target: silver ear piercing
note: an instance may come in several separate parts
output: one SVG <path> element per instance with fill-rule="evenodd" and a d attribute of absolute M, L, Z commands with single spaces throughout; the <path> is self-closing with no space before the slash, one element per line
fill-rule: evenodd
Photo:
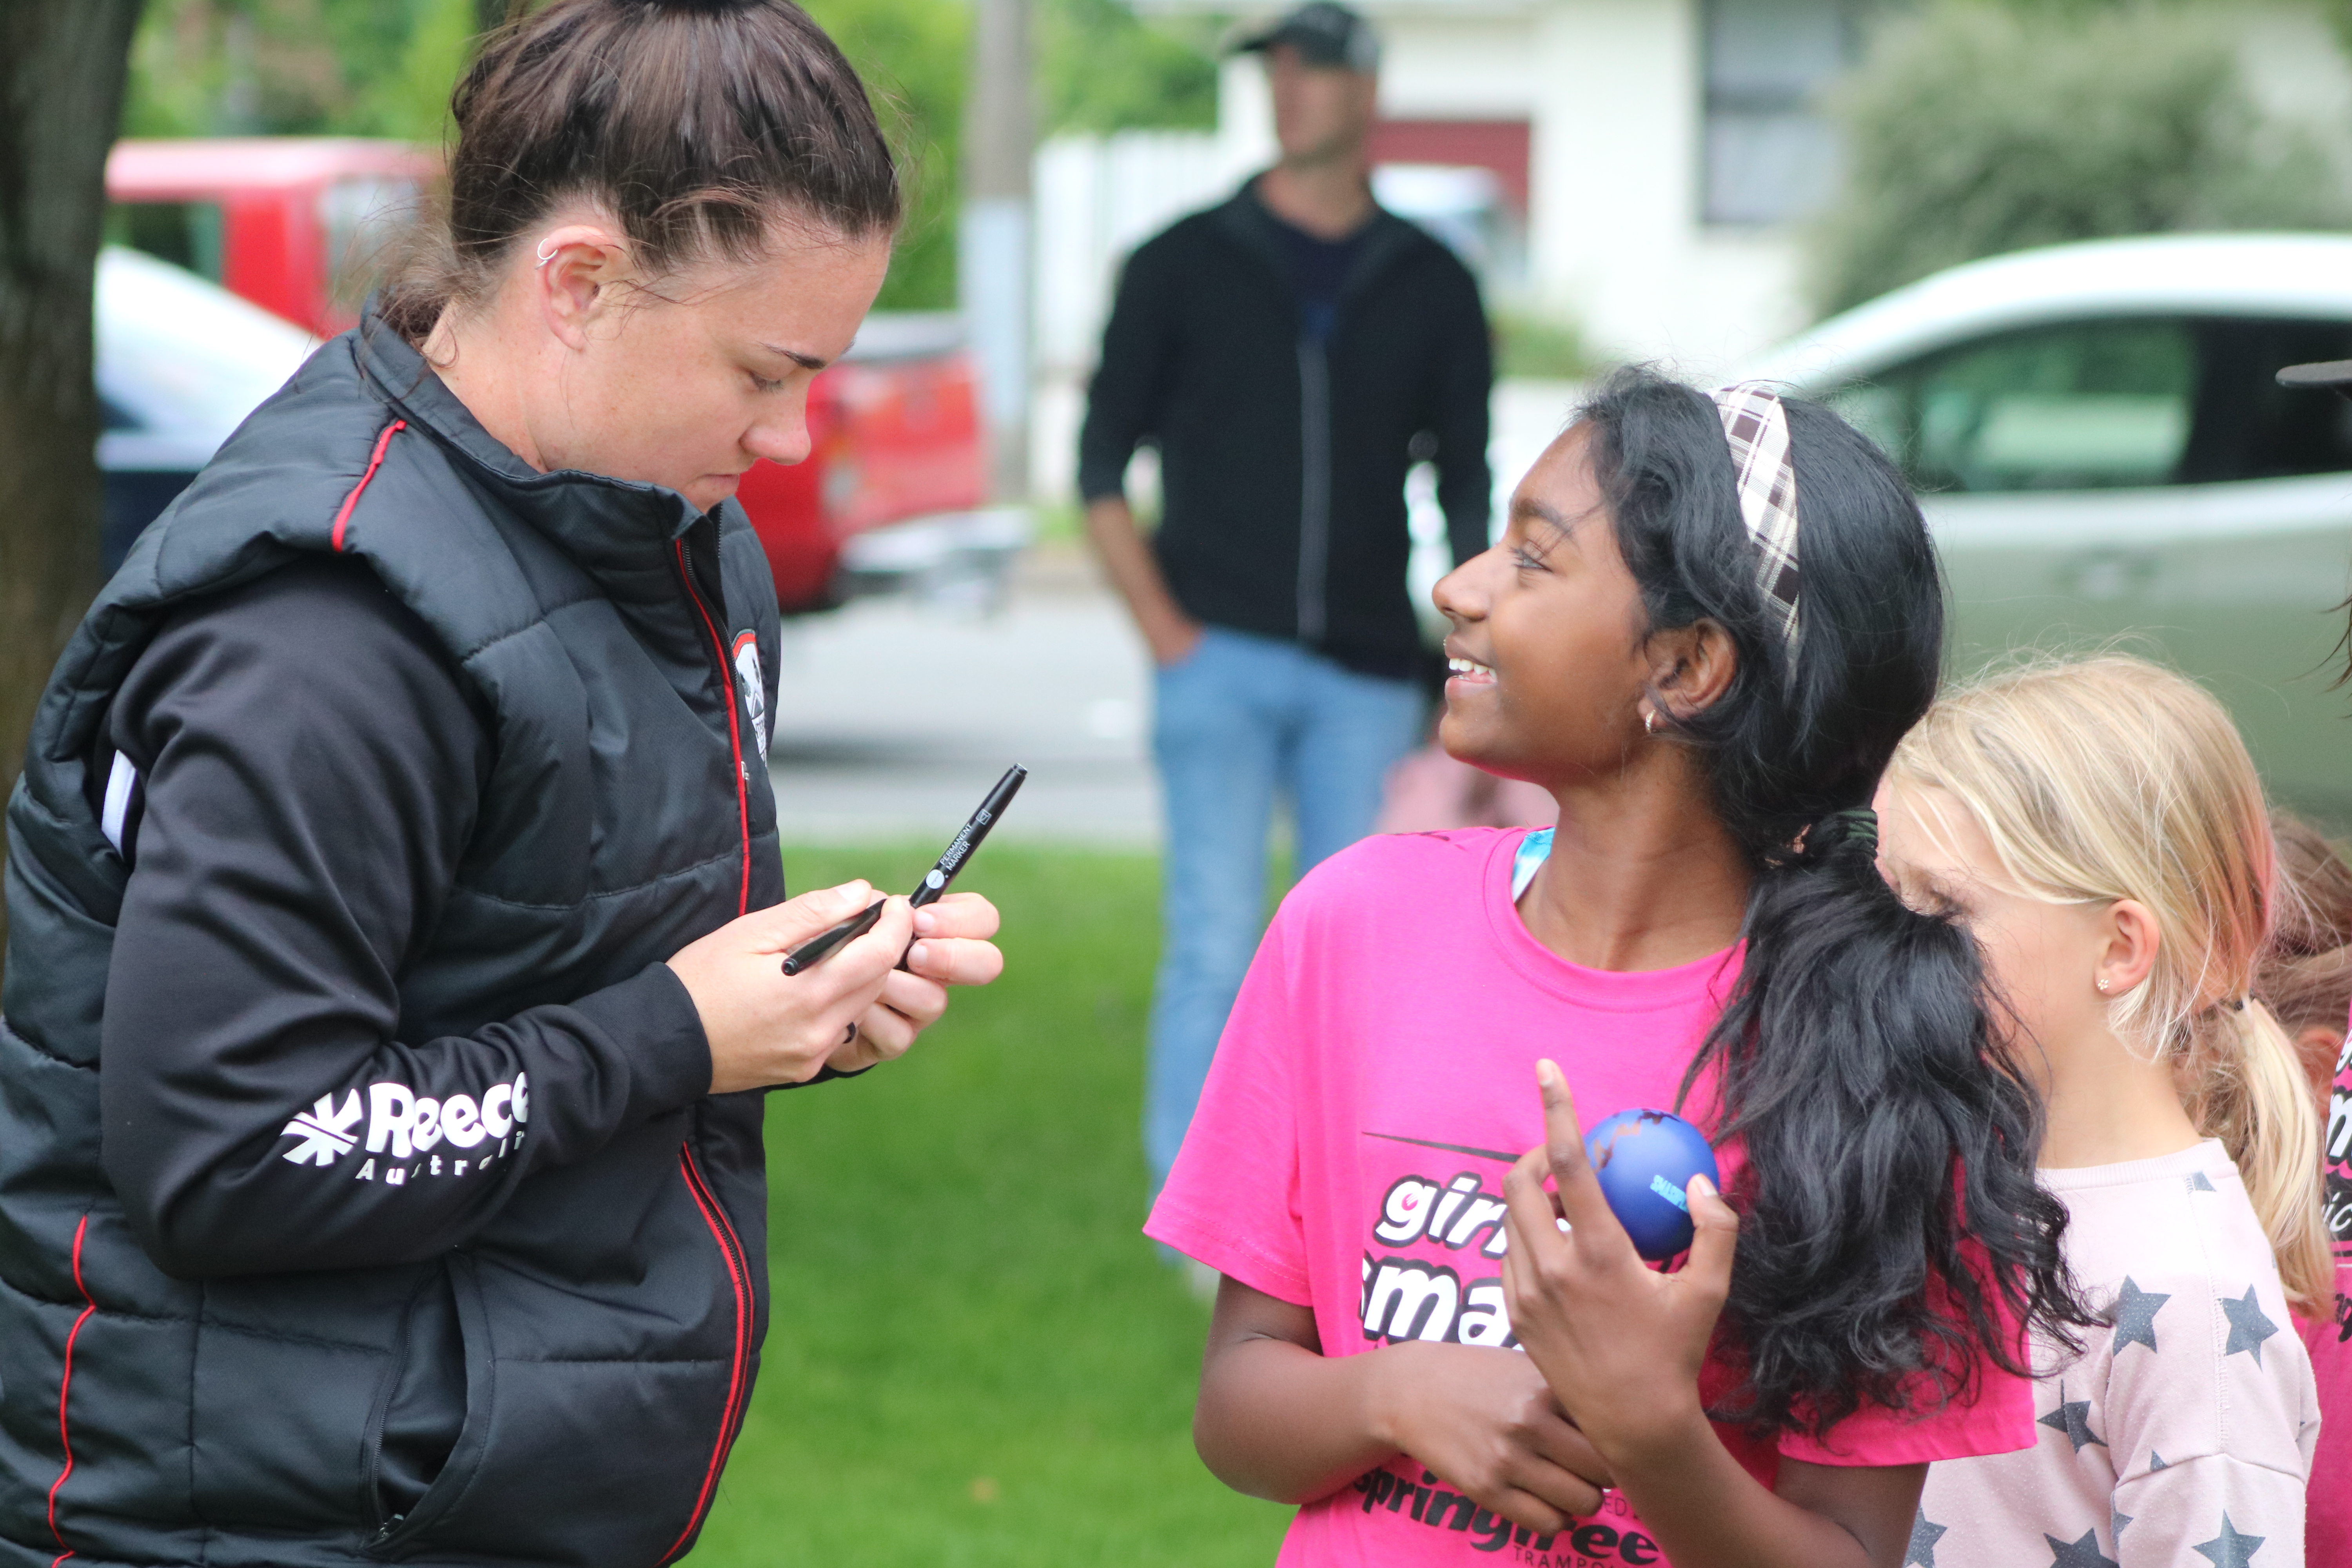
<path fill-rule="evenodd" d="M 1652 710 L 1645 708 L 1642 710 L 1643 725 L 1646 735 L 1654 735 L 1655 712 Z"/>
<path fill-rule="evenodd" d="M 561 247 L 553 245 L 551 240 L 539 247 L 535 253 L 538 267 L 543 268 L 554 258 Z"/>

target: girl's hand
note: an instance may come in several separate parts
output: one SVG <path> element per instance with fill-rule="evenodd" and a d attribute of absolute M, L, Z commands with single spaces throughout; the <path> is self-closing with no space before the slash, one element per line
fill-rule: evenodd
<path fill-rule="evenodd" d="M 1380 1350 L 1365 1358 L 1374 1384 L 1367 1394 L 1374 1407 L 1374 1426 L 1399 1449 L 1496 1514 L 1546 1535 L 1561 1530 L 1574 1518 L 1597 1512 L 1610 1471 L 1589 1440 L 1563 1415 L 1541 1373 L 1527 1357 L 1504 1349 L 1407 1342 Z"/>
<path fill-rule="evenodd" d="M 1603 1456 L 1619 1469 L 1632 1468 L 1705 1426 L 1696 1380 L 1727 1291 L 1737 1243 L 1738 1217 L 1704 1177 L 1693 1177 L 1685 1189 L 1696 1234 L 1683 1268 L 1668 1275 L 1646 1268 L 1606 1201 L 1586 1156 L 1570 1090 L 1556 1064 L 1545 1059 L 1537 1069 L 1546 1116 L 1546 1146 L 1524 1154 L 1506 1178 L 1507 1249 L 1502 1278 L 1513 1331 L 1566 1411 Z M 1541 1184 L 1548 1170 L 1558 1187 L 1558 1205 Z M 1555 1220 L 1563 1214 L 1572 1228 L 1562 1234 Z"/>

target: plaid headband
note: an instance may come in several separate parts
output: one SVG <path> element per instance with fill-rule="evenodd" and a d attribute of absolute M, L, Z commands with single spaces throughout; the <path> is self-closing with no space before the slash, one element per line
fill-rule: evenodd
<path fill-rule="evenodd" d="M 1759 552 L 1758 584 L 1792 652 L 1800 635 L 1797 496 L 1785 411 L 1778 395 L 1759 383 L 1741 383 L 1710 394 L 1718 409 L 1733 463 L 1743 521 Z"/>

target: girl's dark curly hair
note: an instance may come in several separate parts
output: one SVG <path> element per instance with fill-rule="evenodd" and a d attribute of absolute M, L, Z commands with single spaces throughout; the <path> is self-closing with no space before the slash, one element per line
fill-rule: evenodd
<path fill-rule="evenodd" d="M 2091 1320 L 2060 1256 L 2064 1209 L 2035 1183 L 2041 1105 L 2011 1061 L 1972 938 L 1948 916 L 1908 909 L 1878 873 L 1866 807 L 1896 743 L 1936 696 L 1945 615 L 1939 566 L 1917 506 L 1897 472 L 1868 440 L 1821 406 L 1785 399 L 1799 500 L 1801 634 L 1792 649 L 1768 612 L 1717 409 L 1706 395 L 1644 368 L 1616 373 L 1582 411 L 1596 474 L 1653 632 L 1715 621 L 1735 642 L 1738 672 L 1721 698 L 1699 712 L 1672 716 L 1674 738 L 1697 750 L 1719 815 L 1748 851 L 1754 869 L 1740 983 L 1685 1079 L 1685 1097 L 1708 1066 L 1717 1069 L 1721 1139 L 1743 1142 L 1747 1168 L 1732 1196 L 1744 1217 L 1725 1322 L 1748 1376 L 1735 1405 L 1717 1413 L 1757 1428 L 1822 1431 L 1866 1405 L 1897 1409 L 1964 1395 L 1979 1357 L 2011 1373 L 2031 1374 L 2015 1325 L 2031 1321 L 2063 1344 Z"/>

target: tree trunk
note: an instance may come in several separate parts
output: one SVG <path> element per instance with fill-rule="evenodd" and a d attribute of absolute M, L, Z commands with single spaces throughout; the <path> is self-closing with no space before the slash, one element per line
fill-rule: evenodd
<path fill-rule="evenodd" d="M 119 126 L 131 42 L 142 0 L 0 0 L 0 788 L 14 789 L 35 708 L 58 655 L 98 587 L 102 492 L 94 453 L 101 421 L 93 378 L 92 292 L 104 214 L 103 164 Z M 0 906 L 0 954 L 5 954 L 5 912 Z"/>

